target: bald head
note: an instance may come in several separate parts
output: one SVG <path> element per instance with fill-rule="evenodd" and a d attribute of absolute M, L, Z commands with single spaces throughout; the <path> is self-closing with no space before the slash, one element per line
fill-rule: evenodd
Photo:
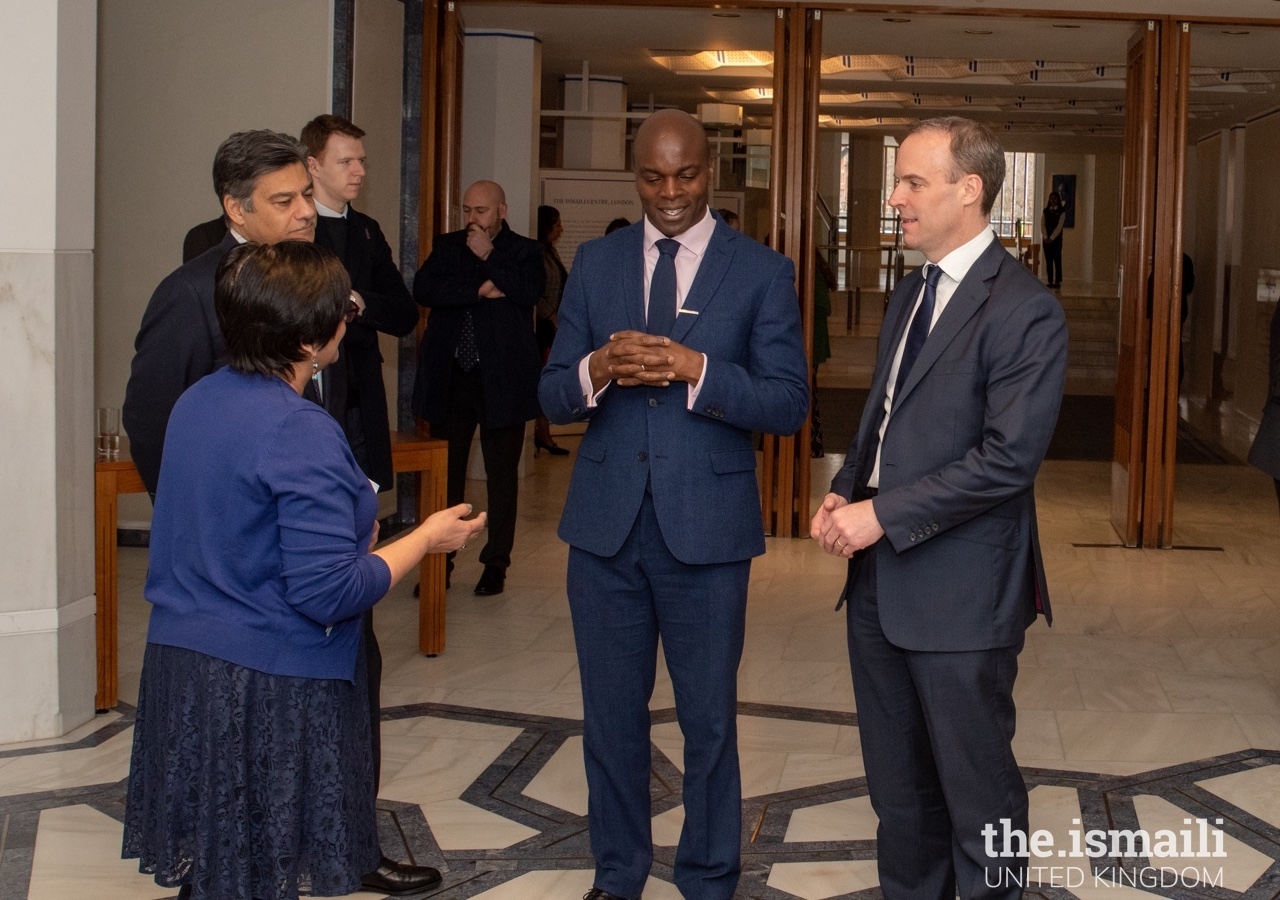
<path fill-rule="evenodd" d="M 703 219 L 706 214 L 712 169 L 709 143 L 701 125 L 694 117 L 680 110 L 667 109 L 655 112 L 644 120 L 637 131 L 633 147 L 637 190 L 647 218 L 665 236 L 675 238 Z"/>
<path fill-rule="evenodd" d="M 464 227 L 469 228 L 474 225 L 485 231 L 491 240 L 498 235 L 507 212 L 505 193 L 500 185 L 495 182 L 487 180 L 480 180 L 472 184 L 465 192 L 462 207 Z"/>

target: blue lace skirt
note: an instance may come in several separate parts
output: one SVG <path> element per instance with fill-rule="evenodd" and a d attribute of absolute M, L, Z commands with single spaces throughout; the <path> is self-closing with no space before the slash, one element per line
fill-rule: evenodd
<path fill-rule="evenodd" d="M 139 869 L 164 887 L 192 886 L 192 900 L 294 900 L 301 892 L 331 897 L 359 890 L 361 875 L 377 868 L 379 861 L 364 650 L 356 664 L 356 682 L 271 675 L 181 648 L 148 643 L 144 656 L 126 801 L 122 858 L 139 858 Z"/>

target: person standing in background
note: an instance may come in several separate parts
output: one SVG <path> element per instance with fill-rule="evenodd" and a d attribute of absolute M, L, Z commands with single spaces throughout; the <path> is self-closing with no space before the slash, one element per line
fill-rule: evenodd
<path fill-rule="evenodd" d="M 378 333 L 400 338 L 413 332 L 418 322 L 418 310 L 377 221 L 350 205 L 359 197 L 366 176 L 365 132 L 342 117 L 327 114 L 314 118 L 301 131 L 301 140 L 308 150 L 307 166 L 312 177 L 317 215 L 315 242 L 336 254 L 352 280 L 352 299 L 359 311 L 345 332 L 338 361 L 324 371 L 320 383 L 321 401 L 343 428 L 357 462 L 381 492 L 394 489 L 387 401 Z"/>
<path fill-rule="evenodd" d="M 1066 216 L 1058 192 L 1050 192 L 1042 217 L 1042 245 L 1046 266 L 1046 283 L 1049 288 L 1060 288 L 1062 280 L 1062 254 L 1063 238 Z"/>
<path fill-rule="evenodd" d="M 414 412 L 430 423 L 433 436 L 448 440 L 448 494 L 450 506 L 463 501 L 472 438 L 478 425 L 487 481 L 489 526 L 488 540 L 479 557 L 485 568 L 474 590 L 480 596 L 502 594 L 513 548 L 517 513 L 518 469 L 524 442 L 525 423 L 539 415 L 537 391 L 541 362 L 533 325 L 534 308 L 542 291 L 544 276 L 543 251 L 538 242 L 513 232 L 505 220 L 507 208 L 504 190 L 494 181 L 478 180 L 462 196 L 463 229 L 437 236 L 430 254 L 414 278 L 413 297 L 430 312 L 420 351 L 412 402 Z M 445 567 L 448 574 L 453 566 L 451 555 Z"/>
<path fill-rule="evenodd" d="M 1269 343 L 1268 397 L 1262 413 L 1262 418 L 1248 457 L 1248 462 L 1271 476 L 1274 480 L 1278 501 L 1280 501 L 1280 303 L 1271 317 Z"/>
<path fill-rule="evenodd" d="M 537 238 L 543 249 L 545 280 L 543 290 L 535 309 L 535 331 L 543 365 L 545 366 L 556 334 L 556 325 L 564 284 L 568 274 L 555 246 L 564 231 L 559 210 L 550 205 L 540 205 L 537 210 L 538 222 Z M 551 436 L 549 419 L 540 414 L 535 421 L 535 456 L 544 449 L 552 456 L 567 455 L 569 451 L 557 445 Z"/>

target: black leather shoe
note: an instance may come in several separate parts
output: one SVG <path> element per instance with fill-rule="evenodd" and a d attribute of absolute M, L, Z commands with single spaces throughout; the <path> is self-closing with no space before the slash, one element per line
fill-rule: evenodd
<path fill-rule="evenodd" d="M 443 880 L 441 874 L 436 868 L 403 864 L 383 856 L 378 868 L 362 877 L 362 887 L 368 890 L 394 896 L 399 896 L 429 891 L 439 886 Z"/>
<path fill-rule="evenodd" d="M 505 569 L 492 565 L 486 565 L 481 577 L 474 590 L 475 595 L 486 596 L 496 595 L 503 593 L 505 578 Z"/>
<path fill-rule="evenodd" d="M 627 898 L 623 898 L 598 888 L 594 888 L 584 895 L 583 900 L 627 900 Z"/>

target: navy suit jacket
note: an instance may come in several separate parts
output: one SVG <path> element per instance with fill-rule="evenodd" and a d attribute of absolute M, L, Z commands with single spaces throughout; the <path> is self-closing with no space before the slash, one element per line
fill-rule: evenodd
<path fill-rule="evenodd" d="M 875 510 L 886 536 L 866 552 L 876 553 L 880 621 L 886 637 L 897 646 L 918 651 L 969 651 L 1016 645 L 1039 609 L 1050 617 L 1049 598 L 1038 538 L 1033 483 L 1055 427 L 1065 380 L 1067 331 L 1060 303 L 995 240 L 973 265 L 936 322 L 896 400 L 884 437 Z M 890 299 L 880 337 L 875 374 L 857 434 L 830 490 L 852 501 L 865 498 L 883 412 L 889 370 L 923 280 L 919 270 L 904 278 Z M 846 597 L 864 554 L 852 559 Z"/>
<path fill-rule="evenodd" d="M 135 342 L 135 352 L 122 411 L 122 424 L 129 437 L 132 457 L 147 490 L 154 495 L 160 470 L 161 456 L 169 416 L 180 395 L 193 383 L 226 364 L 226 348 L 214 307 L 215 276 L 220 261 L 238 243 L 229 232 L 216 246 L 175 270 L 157 286 L 147 306 Z"/>
<path fill-rule="evenodd" d="M 628 537 L 648 484 L 663 536 L 674 557 L 689 565 L 742 561 L 765 552 L 752 431 L 793 434 L 809 414 L 808 372 L 791 260 L 718 222 L 670 337 L 708 357 L 705 378 L 694 410 L 688 409 L 688 388 L 681 382 L 666 388 L 609 386 L 594 409 L 586 406 L 579 379 L 579 362 L 621 329 L 645 331 L 643 221 L 580 246 L 563 292 L 557 335 L 538 392 L 544 413 L 555 423 L 587 420 L 558 533 L 568 544 L 606 558 L 615 555 Z"/>
<path fill-rule="evenodd" d="M 400 337 L 413 333 L 418 321 L 418 309 L 395 263 L 388 243 L 376 220 L 349 207 L 345 254 L 340 254 L 355 291 L 359 292 L 366 305 L 362 314 L 350 324 L 340 345 L 338 365 L 345 366 L 347 378 L 343 397 L 324 397 L 324 404 L 343 427 L 349 443 L 354 447 L 362 440 L 369 470 L 365 474 L 386 491 L 394 486 L 389 421 L 378 332 Z M 326 228 L 317 222 L 316 243 L 337 254 L 338 248 L 332 245 Z M 351 407 L 359 408 L 361 434 L 351 432 L 346 410 Z"/>

